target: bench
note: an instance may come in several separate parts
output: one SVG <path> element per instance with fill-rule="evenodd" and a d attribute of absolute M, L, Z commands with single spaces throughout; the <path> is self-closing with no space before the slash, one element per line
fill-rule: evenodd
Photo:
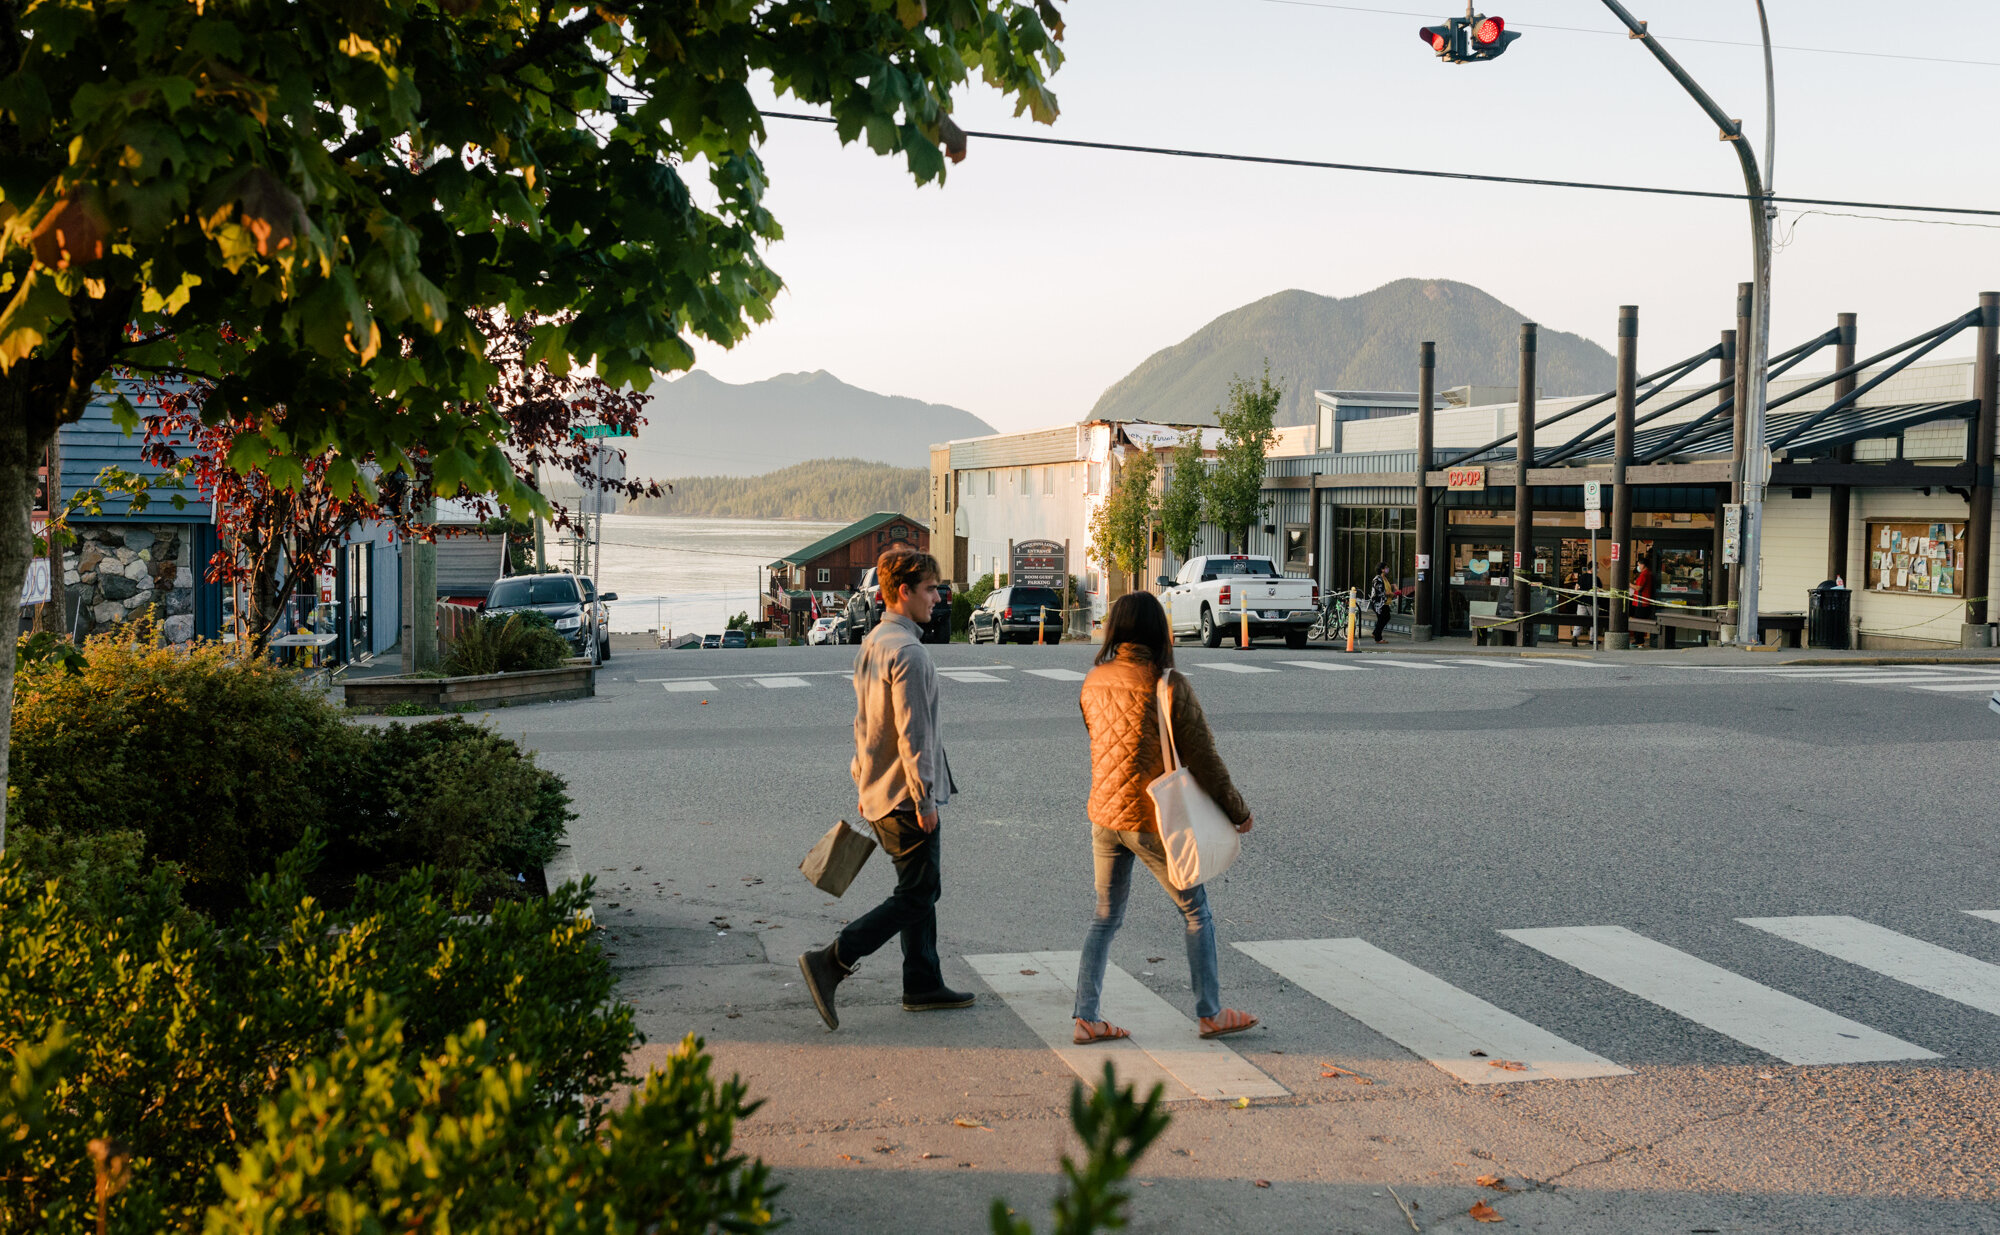
<path fill-rule="evenodd" d="M 1760 613 L 1758 623 L 1759 643 L 1767 642 L 1769 632 L 1778 631 L 1784 636 L 1784 645 L 1794 648 L 1801 648 L 1807 616 L 1802 613 Z"/>
<path fill-rule="evenodd" d="M 1721 620 L 1715 616 L 1664 609 L 1657 610 L 1654 619 L 1663 630 L 1663 647 L 1674 648 L 1676 631 L 1698 631 L 1712 638 L 1719 635 Z"/>

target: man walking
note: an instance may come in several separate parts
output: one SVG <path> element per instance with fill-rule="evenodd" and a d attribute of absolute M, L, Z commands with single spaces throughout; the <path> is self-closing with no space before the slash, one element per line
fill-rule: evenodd
<path fill-rule="evenodd" d="M 899 548 L 881 555 L 876 567 L 884 608 L 883 619 L 866 637 L 856 657 L 854 680 L 857 702 L 853 772 L 861 812 L 897 871 L 897 885 L 886 901 L 846 926 L 830 946 L 803 954 L 798 963 L 817 1009 L 830 1030 L 838 1028 L 834 989 L 865 958 L 900 933 L 903 952 L 903 1009 L 913 1012 L 968 1007 L 976 996 L 945 986 L 938 956 L 935 906 L 941 892 L 939 810 L 955 789 L 939 736 L 937 678 L 921 636 L 938 601 L 940 569 L 932 556 Z"/>
<path fill-rule="evenodd" d="M 1384 634 L 1391 614 L 1393 589 L 1389 576 L 1390 566 L 1385 560 L 1380 566 L 1371 586 L 1367 601 L 1375 618 L 1373 641 L 1378 644 L 1384 642 Z"/>

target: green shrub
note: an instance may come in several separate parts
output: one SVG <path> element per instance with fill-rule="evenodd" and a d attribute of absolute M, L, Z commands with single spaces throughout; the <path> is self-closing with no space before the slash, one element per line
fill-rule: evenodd
<path fill-rule="evenodd" d="M 478 893 L 481 903 L 504 891 L 516 876 L 551 860 L 573 814 L 563 779 L 539 767 L 514 742 L 455 716 L 410 726 L 392 724 L 376 729 L 348 774 L 352 789 L 339 818 L 328 823 L 340 842 L 328 855 L 330 869 L 322 874 L 321 887 L 342 887 L 360 874 L 399 874 L 426 865 L 444 872 L 476 872 L 483 881 Z"/>
<path fill-rule="evenodd" d="M 449 645 L 442 666 L 450 676 L 471 676 L 556 668 L 571 653 L 568 641 L 556 631 L 549 616 L 531 610 L 505 615 L 484 616 L 469 626 Z"/>
<path fill-rule="evenodd" d="M 350 908 L 334 912 L 305 894 L 311 843 L 251 888 L 249 908 L 226 928 L 182 915 L 167 883 L 157 873 L 108 913 L 81 913 L 63 892 L 29 884 L 16 857 L 0 858 L 0 1230 L 79 1230 L 95 1223 L 93 1139 L 130 1175 L 108 1207 L 110 1230 L 198 1230 L 209 1207 L 232 1202 L 216 1167 L 236 1163 L 235 1188 L 265 1143 L 283 1143 L 294 1110 L 280 1095 L 311 1090 L 346 1113 L 322 1130 L 329 1149 L 340 1135 L 386 1136 L 373 1121 L 414 1125 L 433 1113 L 418 1106 L 392 1118 L 369 1106 L 368 1086 L 379 1083 L 398 1094 L 471 1061 L 479 1075 L 434 1095 L 438 1106 L 477 1109 L 496 1086 L 492 1134 L 510 1144 L 549 1128 L 577 1129 L 575 1145 L 595 1142 L 637 1116 L 610 1117 L 604 1095 L 633 1081 L 624 1061 L 639 1041 L 630 1009 L 613 1003 L 615 980 L 581 913 L 588 892 L 571 885 L 542 900 L 497 906 L 486 921 L 469 918 L 467 901 L 434 895 L 429 871 L 392 883 L 364 882 Z M 747 1168 L 725 1177 L 693 1175 L 685 1183 L 682 1213 L 713 1213 L 719 1194 L 762 1182 Z M 724 1086 L 700 1098 L 692 1076 L 678 1089 L 644 1089 L 714 1118 L 718 1104 L 741 1110 L 741 1091 Z M 328 1189 L 289 1212 L 286 1222 L 323 1229 L 339 1203 Z M 363 1076 L 337 1057 L 344 1048 L 381 1066 Z M 697 1149 L 726 1148 L 726 1120 Z M 680 1125 L 654 1112 L 643 1130 Z M 355 1083 L 334 1094 L 313 1077 Z"/>
<path fill-rule="evenodd" d="M 1070 1104 L 1072 1125 L 1088 1151 L 1081 1167 L 1066 1153 L 1061 1161 L 1065 1187 L 1054 1203 L 1053 1235 L 1090 1235 L 1103 1230 L 1123 1230 L 1128 1224 L 1126 1210 L 1131 1196 L 1122 1186 L 1148 1147 L 1166 1129 L 1171 1117 L 1162 1109 L 1163 1087 L 1156 1083 L 1143 1103 L 1137 1099 L 1134 1085 L 1118 1086 L 1113 1066 L 1106 1063 L 1102 1082 L 1088 1094 L 1081 1082 L 1073 1083 Z M 989 1214 L 992 1235 L 1034 1235 L 1031 1224 L 1015 1220 L 1003 1200 L 995 1199 Z"/>
<path fill-rule="evenodd" d="M 70 845 L 97 838 L 109 848 L 70 855 L 80 866 L 51 866 L 85 878 L 92 869 L 129 882 L 146 862 L 165 862 L 185 881 L 187 902 L 210 914 L 241 907 L 248 881 L 270 870 L 313 827 L 325 841 L 326 859 L 311 881 L 315 893 L 344 901 L 357 877 L 435 865 L 447 883 L 464 874 L 477 880 L 482 903 L 515 889 L 514 877 L 547 860 L 571 815 L 561 779 L 539 768 L 513 742 L 457 721 L 380 729 L 348 723 L 321 695 L 301 688 L 296 674 L 259 661 L 236 661 L 218 644 L 158 647 L 150 625 L 140 624 L 87 642 L 87 667 L 75 672 L 58 657 L 24 665 L 16 681 L 10 832 Z M 135 833 L 144 843 L 124 867 L 114 851 Z"/>
<path fill-rule="evenodd" d="M 952 596 L 951 629 L 956 634 L 963 634 L 969 630 L 970 615 L 978 605 L 969 594 L 959 593 Z"/>
<path fill-rule="evenodd" d="M 95 836 L 130 830 L 143 834 L 147 856 L 177 864 L 185 874 L 191 900 L 206 905 L 240 900 L 240 887 L 252 874 L 273 869 L 278 856 L 297 845 L 307 825 L 333 811 L 346 789 L 346 772 L 367 736 L 347 725 L 322 695 L 301 689 L 294 673 L 265 662 L 233 660 L 223 645 L 160 646 L 152 623 L 144 621 L 85 641 L 86 665 L 79 674 L 53 659 L 23 665 L 15 682 L 10 773 L 11 817 L 48 835 Z"/>

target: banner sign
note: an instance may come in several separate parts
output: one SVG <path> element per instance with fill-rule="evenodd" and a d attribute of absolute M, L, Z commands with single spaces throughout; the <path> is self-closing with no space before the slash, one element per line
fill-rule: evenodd
<path fill-rule="evenodd" d="M 1043 587 L 1060 590 L 1065 587 L 1068 576 L 1065 547 L 1060 543 L 1047 540 L 1027 540 L 1013 543 L 1009 582 L 1013 586 Z"/>
<path fill-rule="evenodd" d="M 1742 505 L 1737 503 L 1725 503 L 1724 508 L 1723 549 L 1722 562 L 1727 565 L 1737 564 L 1740 560 Z"/>
<path fill-rule="evenodd" d="M 50 559 L 46 557 L 29 559 L 27 572 L 23 581 L 20 604 L 36 604 L 48 602 L 52 596 L 50 565 Z"/>

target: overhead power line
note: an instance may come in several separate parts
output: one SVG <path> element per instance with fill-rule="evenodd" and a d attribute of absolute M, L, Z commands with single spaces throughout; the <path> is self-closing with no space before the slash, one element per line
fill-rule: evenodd
<path fill-rule="evenodd" d="M 1313 169 L 1451 180 L 1747 202 L 1752 198 L 1744 193 L 1552 179 L 1350 163 L 1092 141 L 986 131 L 965 130 L 966 137 L 1048 146 Z M 1922 213 L 2000 217 L 2000 210 L 1773 195 L 1768 200 L 1780 203 Z M 761 111 L 763 117 L 826 124 L 836 123 L 831 117 L 767 110 Z"/>
<path fill-rule="evenodd" d="M 1853 49 L 1827 48 L 1774 44 L 1772 50 L 1821 55 L 1838 55 L 1984 67 L 2000 67 L 2000 62 Z M 1263 0 L 1261 2 L 1286 6 L 1417 18 L 1427 21 L 1434 19 L 1435 15 L 1421 12 L 1329 3 L 1318 0 Z M 1630 37 L 1626 31 L 1509 21 L 1509 29 L 1535 29 L 1623 38 Z M 1761 42 L 1704 38 L 1691 36 L 1655 34 L 1656 38 L 1667 41 L 1762 49 Z"/>

